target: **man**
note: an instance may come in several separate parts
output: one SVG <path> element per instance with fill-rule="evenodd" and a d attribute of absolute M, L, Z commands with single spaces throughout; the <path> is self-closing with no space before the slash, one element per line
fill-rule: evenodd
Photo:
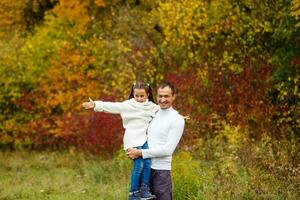
<path fill-rule="evenodd" d="M 149 149 L 130 149 L 126 152 L 129 158 L 134 159 L 141 156 L 146 159 L 147 158 L 151 158 L 151 175 L 150 186 L 151 190 L 158 200 L 171 200 L 172 198 L 171 164 L 172 159 L 172 155 L 182 136 L 185 124 L 184 119 L 177 111 L 172 108 L 172 105 L 174 101 L 176 96 L 175 89 L 173 85 L 169 83 L 161 83 L 158 88 L 157 99 L 160 109 L 149 125 L 147 133 L 148 133 L 148 141 Z"/>

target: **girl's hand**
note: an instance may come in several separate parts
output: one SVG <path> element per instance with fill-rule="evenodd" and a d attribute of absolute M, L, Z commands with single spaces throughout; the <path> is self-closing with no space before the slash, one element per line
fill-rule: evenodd
<path fill-rule="evenodd" d="M 86 109 L 90 109 L 95 107 L 95 102 L 90 98 L 89 97 L 89 102 L 85 102 L 81 105 Z"/>

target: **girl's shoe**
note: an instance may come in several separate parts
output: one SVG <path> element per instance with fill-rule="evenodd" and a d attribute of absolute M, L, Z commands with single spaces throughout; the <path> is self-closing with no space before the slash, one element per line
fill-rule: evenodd
<path fill-rule="evenodd" d="M 140 192 L 141 191 L 140 199 L 143 200 L 147 200 L 156 199 L 156 196 L 152 194 L 151 193 L 148 185 L 146 185 L 142 184 L 141 188 Z"/>
<path fill-rule="evenodd" d="M 128 200 L 140 200 L 140 197 L 141 195 L 139 191 L 135 191 L 137 192 L 130 192 L 129 195 Z"/>

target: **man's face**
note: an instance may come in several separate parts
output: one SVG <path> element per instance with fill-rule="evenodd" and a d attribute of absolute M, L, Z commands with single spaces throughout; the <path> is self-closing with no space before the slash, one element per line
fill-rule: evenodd
<path fill-rule="evenodd" d="M 161 109 L 167 109 L 171 107 L 173 102 L 175 99 L 175 95 L 172 94 L 172 91 L 170 87 L 166 87 L 162 88 L 158 88 L 157 100 L 158 104 L 159 105 Z"/>

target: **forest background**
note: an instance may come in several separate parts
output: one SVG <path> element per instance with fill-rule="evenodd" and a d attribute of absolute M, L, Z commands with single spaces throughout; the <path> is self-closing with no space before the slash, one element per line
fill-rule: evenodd
<path fill-rule="evenodd" d="M 41 154 L 48 152 L 69 152 L 72 156 L 84 154 L 100 156 L 105 160 L 109 158 L 112 164 L 126 156 L 120 155 L 123 133 L 120 117 L 102 113 L 87 112 L 80 104 L 90 98 L 113 101 L 127 100 L 132 83 L 137 80 L 148 81 L 154 88 L 164 79 L 176 85 L 179 92 L 174 106 L 181 114 L 189 116 L 174 164 L 175 199 L 279 199 L 297 199 L 300 195 L 300 130 L 299 90 L 300 48 L 300 0 L 267 0 L 257 1 L 243 0 L 237 1 L 227 0 L 17 0 L 0 0 L 0 146 L 3 155 L 19 158 L 17 152 L 24 150 Z M 3 159 L 1 173 L 14 168 Z M 14 194 L 0 193 L 0 197 L 10 199 Z M 125 163 L 123 170 L 130 169 Z M 9 179 L 2 178 L 3 183 Z"/>

